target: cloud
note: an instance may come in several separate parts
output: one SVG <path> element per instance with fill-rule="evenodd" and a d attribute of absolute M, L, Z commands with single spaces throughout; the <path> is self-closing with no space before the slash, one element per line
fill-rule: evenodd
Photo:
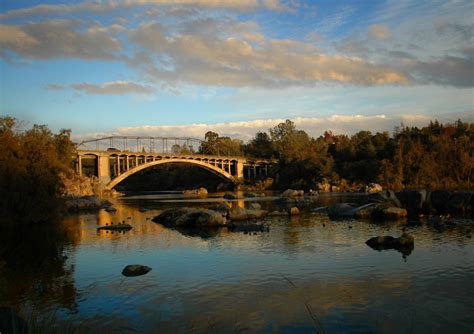
<path fill-rule="evenodd" d="M 129 37 L 130 41 L 156 56 L 156 61 L 150 61 L 144 64 L 140 62 L 143 72 L 152 76 L 155 80 L 177 82 L 202 85 L 240 87 L 249 86 L 272 87 L 282 87 L 298 85 L 310 85 L 322 81 L 329 81 L 352 84 L 365 85 L 392 84 L 406 84 L 408 80 L 405 74 L 385 65 L 366 62 L 359 58 L 353 58 L 342 55 L 330 55 L 319 52 L 312 44 L 288 39 L 264 39 L 260 36 L 259 43 L 254 46 L 254 36 L 243 33 L 243 37 L 229 37 L 204 34 L 181 34 L 168 36 L 162 24 L 143 24 L 130 32 Z M 165 60 L 164 64 L 159 62 Z"/>
<path fill-rule="evenodd" d="M 253 138 L 258 131 L 266 131 L 284 121 L 284 118 L 273 118 L 271 119 L 260 119 L 248 121 L 231 122 L 210 124 L 198 123 L 183 125 L 158 125 L 160 126 L 149 125 L 134 127 L 122 127 L 106 133 L 95 133 L 75 135 L 74 140 L 84 140 L 104 137 L 112 135 L 129 136 L 155 136 L 158 132 L 160 136 L 181 137 L 190 137 L 202 139 L 207 131 L 213 131 L 222 136 L 227 136 L 240 139 L 247 141 Z M 423 126 L 428 124 L 430 120 L 435 120 L 433 116 L 421 114 L 402 114 L 389 116 L 384 114 L 374 115 L 336 115 L 338 114 L 325 117 L 298 117 L 292 119 L 298 129 L 304 130 L 313 137 L 317 137 L 323 134 L 325 130 L 330 130 L 336 134 L 353 134 L 359 131 L 368 129 L 373 132 L 391 131 L 402 123 L 407 126 Z M 461 114 L 451 115 L 438 115 L 437 120 L 445 122 L 453 122 L 458 118 L 463 118 L 466 122 L 466 114 Z M 473 120 L 472 116 L 467 119 Z"/>
<path fill-rule="evenodd" d="M 114 52 L 121 50 L 121 43 L 116 39 L 110 36 L 110 31 L 99 26 L 94 26 L 83 29 L 81 22 L 74 20 L 51 20 L 42 22 L 28 23 L 21 25 L 0 25 L 0 55 L 5 58 L 8 57 L 8 52 L 13 52 L 26 58 L 46 59 L 59 58 L 100 59 L 114 59 Z"/>
<path fill-rule="evenodd" d="M 99 84 L 85 83 L 72 84 L 67 86 L 60 84 L 50 84 L 46 87 L 51 90 L 62 90 L 68 88 L 72 88 L 72 89 L 90 94 L 103 95 L 115 95 L 134 94 L 147 95 L 151 94 L 155 91 L 152 87 L 126 81 L 113 81 Z"/>
<path fill-rule="evenodd" d="M 387 26 L 380 24 L 373 24 L 368 27 L 368 33 L 371 38 L 374 38 L 380 40 L 385 40 L 390 38 L 391 36 L 390 30 Z"/>
<path fill-rule="evenodd" d="M 116 9 L 138 6 L 148 6 L 159 5 L 174 6 L 178 5 L 211 8 L 233 9 L 242 10 L 251 10 L 259 8 L 265 8 L 271 10 L 285 10 L 289 8 L 283 4 L 278 0 L 114 0 L 109 1 L 100 1 L 92 2 L 88 1 L 84 2 L 69 4 L 44 4 L 23 8 L 11 10 L 4 13 L 0 14 L 0 19 L 7 19 L 31 16 L 35 16 L 61 15 L 82 12 L 106 13 Z"/>

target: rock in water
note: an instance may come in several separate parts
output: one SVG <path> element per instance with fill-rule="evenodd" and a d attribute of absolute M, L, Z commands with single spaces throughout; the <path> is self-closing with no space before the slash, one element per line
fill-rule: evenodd
<path fill-rule="evenodd" d="M 262 210 L 250 209 L 246 209 L 238 207 L 234 209 L 232 209 L 229 213 L 229 219 L 232 220 L 241 220 L 254 219 L 261 218 L 267 215 L 269 211 Z"/>
<path fill-rule="evenodd" d="M 212 210 L 195 208 L 174 208 L 163 211 L 161 214 L 153 218 L 152 221 L 159 223 L 167 227 L 198 227 L 221 226 L 226 225 L 226 219 L 221 213 Z"/>
<path fill-rule="evenodd" d="M 427 190 L 412 190 L 406 189 L 408 190 L 402 190 L 396 193 L 396 197 L 398 198 L 401 203 L 401 206 L 407 210 L 411 214 L 416 214 L 420 212 L 426 206 L 427 194 Z"/>
<path fill-rule="evenodd" d="M 109 225 L 98 227 L 97 230 L 113 230 L 111 231 L 119 230 L 123 230 L 127 231 L 132 229 L 132 226 L 128 224 L 117 224 L 113 225 Z"/>
<path fill-rule="evenodd" d="M 225 199 L 230 200 L 234 200 L 240 198 L 236 195 L 231 193 L 227 193 L 222 197 Z"/>
<path fill-rule="evenodd" d="M 207 197 L 208 193 L 207 189 L 203 187 L 202 187 L 198 189 L 187 190 L 183 191 L 183 196 L 188 198 L 197 197 Z"/>
<path fill-rule="evenodd" d="M 366 241 L 366 244 L 373 249 L 381 251 L 381 250 L 394 249 L 398 250 L 400 252 L 405 255 L 409 255 L 414 248 L 414 237 L 406 233 L 403 233 L 399 238 L 395 238 L 391 236 L 380 236 L 374 237 Z"/>
<path fill-rule="evenodd" d="M 132 277 L 144 275 L 148 273 L 148 272 L 152 270 L 153 269 L 147 266 L 136 264 L 133 265 L 128 265 L 123 269 L 122 274 L 123 275 L 127 277 Z"/>

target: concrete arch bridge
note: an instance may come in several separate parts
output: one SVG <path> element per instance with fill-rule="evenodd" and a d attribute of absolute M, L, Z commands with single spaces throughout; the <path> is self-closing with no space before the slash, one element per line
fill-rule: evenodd
<path fill-rule="evenodd" d="M 277 161 L 272 160 L 221 155 L 198 154 L 194 153 L 194 148 L 191 143 L 201 145 L 202 141 L 193 138 L 163 137 L 107 137 L 83 142 L 78 145 L 75 157 L 75 167 L 78 175 L 97 176 L 107 189 L 111 189 L 130 176 L 145 169 L 164 164 L 186 164 L 200 167 L 228 180 L 235 184 L 241 183 L 246 180 L 263 178 L 267 176 Z M 104 147 L 103 142 L 106 142 L 108 147 Z"/>

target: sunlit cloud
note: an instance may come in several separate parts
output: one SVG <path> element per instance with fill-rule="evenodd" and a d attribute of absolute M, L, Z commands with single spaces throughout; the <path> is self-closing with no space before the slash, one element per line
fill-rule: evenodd
<path fill-rule="evenodd" d="M 285 122 L 285 118 L 274 118 L 272 119 L 260 119 L 248 121 L 229 122 L 219 123 L 197 123 L 182 125 L 148 125 L 133 127 L 121 127 L 108 132 L 98 133 L 90 133 L 75 135 L 74 139 L 78 141 L 83 140 L 104 137 L 112 135 L 129 136 L 166 136 L 191 137 L 200 139 L 204 138 L 205 133 L 209 131 L 217 132 L 220 136 L 227 136 L 247 141 L 254 137 L 257 132 L 261 131 L 266 132 L 280 123 Z M 353 134 L 359 131 L 368 129 L 373 132 L 382 132 L 384 131 L 393 132 L 394 128 L 402 124 L 406 126 L 423 126 L 428 124 L 430 120 L 434 120 L 434 116 L 426 115 L 409 114 L 391 115 L 380 114 L 378 115 L 333 115 L 325 117 L 297 117 L 292 119 L 298 129 L 302 129 L 312 136 L 317 137 L 322 135 L 326 131 L 331 131 L 336 134 Z M 452 121 L 456 120 L 456 116 L 450 115 L 437 117 L 440 121 Z M 458 114 L 459 118 L 466 120 L 465 114 Z"/>

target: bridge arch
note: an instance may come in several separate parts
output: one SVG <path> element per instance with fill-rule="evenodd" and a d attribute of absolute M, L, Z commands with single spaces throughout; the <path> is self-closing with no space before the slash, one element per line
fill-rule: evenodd
<path fill-rule="evenodd" d="M 128 170 L 111 180 L 106 186 L 107 189 L 112 189 L 121 182 L 130 176 L 138 172 L 154 166 L 165 164 L 177 163 L 193 165 L 199 166 L 217 175 L 229 180 L 236 185 L 238 183 L 238 179 L 229 173 L 221 169 L 216 166 L 204 162 L 199 160 L 182 158 L 177 158 L 173 157 L 168 159 L 162 159 L 148 162 L 134 167 Z"/>

